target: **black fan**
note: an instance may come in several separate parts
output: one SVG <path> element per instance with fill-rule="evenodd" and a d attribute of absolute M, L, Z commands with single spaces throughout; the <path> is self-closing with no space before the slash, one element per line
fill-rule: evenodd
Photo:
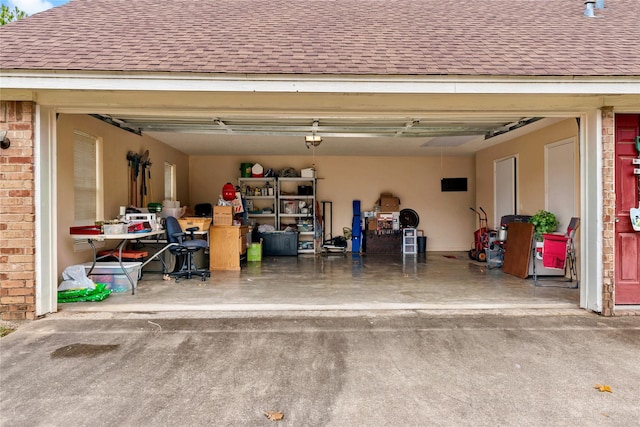
<path fill-rule="evenodd" d="M 414 210 L 410 209 L 401 209 L 399 217 L 400 224 L 402 228 L 417 228 L 419 221 L 419 216 Z"/>

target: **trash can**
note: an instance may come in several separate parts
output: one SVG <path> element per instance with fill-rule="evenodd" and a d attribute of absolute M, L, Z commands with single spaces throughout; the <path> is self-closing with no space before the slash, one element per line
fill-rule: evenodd
<path fill-rule="evenodd" d="M 425 253 L 426 251 L 426 247 L 427 237 L 425 236 L 419 236 L 417 237 L 418 249 L 418 253 Z"/>

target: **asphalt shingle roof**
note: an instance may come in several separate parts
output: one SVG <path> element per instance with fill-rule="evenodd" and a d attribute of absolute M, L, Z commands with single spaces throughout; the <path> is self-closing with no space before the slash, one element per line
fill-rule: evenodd
<path fill-rule="evenodd" d="M 597 18 L 584 18 L 584 0 L 170 0 L 73 0 L 66 5 L 43 12 L 0 28 L 0 69 L 153 72 L 241 73 L 252 74 L 409 75 L 588 76 L 640 76 L 640 17 L 639 0 L 606 0 L 606 9 L 596 11 Z"/>

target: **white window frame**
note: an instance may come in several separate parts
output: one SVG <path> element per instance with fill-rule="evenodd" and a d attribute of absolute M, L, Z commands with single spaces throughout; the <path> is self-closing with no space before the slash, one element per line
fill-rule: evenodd
<path fill-rule="evenodd" d="M 177 197 L 176 169 L 176 165 L 172 163 L 166 162 L 164 164 L 164 200 L 170 200 L 175 201 Z"/>
<path fill-rule="evenodd" d="M 74 216 L 74 225 L 90 225 L 96 222 L 104 219 L 104 195 L 103 170 L 103 142 L 101 138 L 90 135 L 81 131 L 75 130 L 74 133 Z M 95 178 L 95 218 L 77 218 L 75 206 L 75 199 L 77 195 L 75 193 L 75 179 L 76 175 L 75 158 L 76 143 L 78 143 L 80 139 L 95 141 L 95 158 L 88 160 L 93 164 L 96 173 Z"/>

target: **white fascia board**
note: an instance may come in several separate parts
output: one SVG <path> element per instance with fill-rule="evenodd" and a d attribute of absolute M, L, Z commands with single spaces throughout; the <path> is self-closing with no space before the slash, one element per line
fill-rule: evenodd
<path fill-rule="evenodd" d="M 333 76 L 283 75 L 279 76 L 239 75 L 133 74 L 111 73 L 30 72 L 26 71 L 0 70 L 0 89 L 59 90 L 159 91 L 220 92 L 334 93 L 417 94 L 515 94 L 636 95 L 640 94 L 640 77 L 524 77 L 428 76 L 399 77 L 393 76 Z"/>

